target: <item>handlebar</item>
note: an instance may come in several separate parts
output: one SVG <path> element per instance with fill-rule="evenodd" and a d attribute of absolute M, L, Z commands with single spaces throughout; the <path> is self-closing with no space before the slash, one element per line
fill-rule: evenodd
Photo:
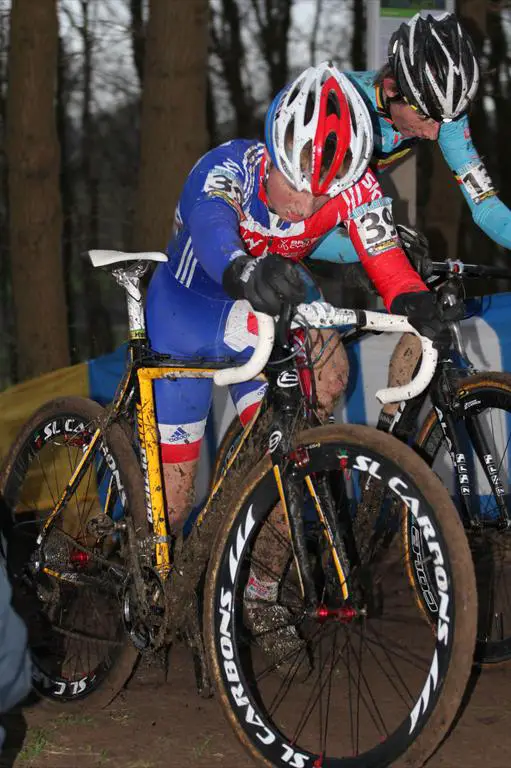
<path fill-rule="evenodd" d="M 497 279 L 504 279 L 511 280 L 511 269 L 490 265 L 465 264 L 464 262 L 457 260 L 451 260 L 449 259 L 444 262 L 432 262 L 433 270 L 433 274 L 438 276 L 448 274 L 457 275 L 465 277 L 483 277 Z"/>
<path fill-rule="evenodd" d="M 256 345 L 253 353 L 250 359 L 239 367 L 227 368 L 215 372 L 213 379 L 215 384 L 219 386 L 225 386 L 244 382 L 254 378 L 263 370 L 267 363 L 271 354 L 273 348 L 275 336 L 275 322 L 272 316 L 258 312 L 254 312 L 257 319 L 258 327 L 258 335 Z"/>
<path fill-rule="evenodd" d="M 410 383 L 397 387 L 380 389 L 376 393 L 377 399 L 383 404 L 411 399 L 424 391 L 430 382 L 435 372 L 438 354 L 431 340 L 419 335 L 404 316 L 389 315 L 378 312 L 339 309 L 327 303 L 317 301 L 309 304 L 301 304 L 297 307 L 292 327 L 303 327 L 304 323 L 309 327 L 318 329 L 354 325 L 363 329 L 384 332 L 412 332 L 420 338 L 422 347 L 422 361 L 418 372 Z M 240 367 L 224 369 L 215 373 L 214 380 L 217 385 L 223 386 L 248 380 L 259 374 L 268 361 L 273 347 L 275 328 L 274 319 L 267 315 L 256 313 L 258 321 L 258 338 L 254 352 L 249 361 Z"/>

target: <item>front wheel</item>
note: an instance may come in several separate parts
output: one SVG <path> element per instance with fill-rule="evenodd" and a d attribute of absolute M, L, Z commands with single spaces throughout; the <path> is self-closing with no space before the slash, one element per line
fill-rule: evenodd
<path fill-rule="evenodd" d="M 445 735 L 460 703 L 471 668 L 477 617 L 475 580 L 469 549 L 456 510 L 440 482 L 417 455 L 392 437 L 363 426 L 333 426 L 308 430 L 297 437 L 297 450 L 288 461 L 285 477 L 298 478 L 305 497 L 328 483 L 332 486 L 338 529 L 343 539 L 349 597 L 333 577 L 320 520 L 309 529 L 308 555 L 318 596 L 318 608 L 313 615 L 305 610 L 297 571 L 279 514 L 278 493 L 270 458 L 266 458 L 253 469 L 219 532 L 210 562 L 205 600 L 205 639 L 222 706 L 238 737 L 262 766 L 337 768 L 374 768 L 422 765 Z M 443 603 L 435 626 L 425 618 L 410 577 L 406 518 L 410 511 L 425 535 Z M 275 601 L 260 602 L 261 620 L 250 617 L 246 588 L 254 570 L 279 586 Z M 375 480 L 383 487 L 379 508 L 364 505 L 364 489 Z M 318 529 L 318 547 L 310 544 L 313 529 Z M 265 547 L 258 547 L 258 537 L 264 536 Z"/>
<path fill-rule="evenodd" d="M 479 621 L 476 659 L 487 664 L 511 660 L 511 530 L 507 527 L 499 527 L 498 523 L 502 510 L 511 516 L 511 488 L 509 479 L 511 470 L 511 374 L 490 372 L 465 378 L 460 381 L 455 398 L 458 405 L 453 415 L 458 440 L 463 453 L 456 456 L 466 467 L 468 483 L 463 487 L 464 495 L 462 500 L 450 451 L 443 434 L 442 425 L 435 410 L 431 410 L 420 429 L 415 447 L 440 477 L 461 511 L 468 506 L 477 525 L 473 527 L 465 520 L 474 562 L 479 598 Z M 434 617 L 438 612 L 438 600 L 431 572 L 423 563 L 421 538 L 416 531 L 412 571 L 423 596 L 425 609 Z"/>

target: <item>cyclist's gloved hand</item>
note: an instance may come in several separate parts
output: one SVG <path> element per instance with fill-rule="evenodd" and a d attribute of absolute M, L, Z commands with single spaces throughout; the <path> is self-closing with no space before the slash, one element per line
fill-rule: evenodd
<path fill-rule="evenodd" d="M 429 255 L 429 242 L 425 235 L 409 227 L 397 223 L 396 228 L 404 250 L 409 260 L 414 268 L 425 281 L 432 275 L 433 269 L 433 265 Z"/>
<path fill-rule="evenodd" d="M 442 306 L 442 316 L 446 321 L 450 322 L 462 320 L 465 316 L 464 289 L 456 280 L 449 279 L 442 284 L 438 291 L 438 297 Z"/>
<path fill-rule="evenodd" d="M 274 316 L 279 314 L 283 303 L 295 305 L 305 300 L 306 288 L 295 265 L 289 260 L 274 254 L 268 254 L 257 258 L 249 256 L 239 256 L 231 262 L 224 272 L 222 283 L 227 294 L 235 299 L 247 299 L 255 310 Z"/>
<path fill-rule="evenodd" d="M 444 319 L 442 309 L 438 303 L 436 294 L 426 291 L 410 293 L 404 293 L 395 297 L 390 308 L 391 313 L 407 316 L 410 323 L 420 334 L 432 340 L 437 347 L 449 346 L 451 341 L 450 331 Z"/>

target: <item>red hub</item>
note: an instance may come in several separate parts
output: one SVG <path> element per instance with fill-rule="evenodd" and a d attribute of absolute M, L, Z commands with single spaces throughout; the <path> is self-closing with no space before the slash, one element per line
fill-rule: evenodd
<path fill-rule="evenodd" d="M 70 563 L 76 567 L 81 568 L 85 567 L 88 563 L 90 559 L 89 554 L 80 550 L 73 550 L 70 554 L 69 559 Z"/>
<path fill-rule="evenodd" d="M 346 606 L 339 608 L 329 608 L 325 606 L 320 606 L 316 612 L 316 618 L 319 622 L 323 623 L 329 620 L 338 621 L 342 623 L 348 623 L 354 620 L 359 615 L 357 610 L 351 607 Z"/>

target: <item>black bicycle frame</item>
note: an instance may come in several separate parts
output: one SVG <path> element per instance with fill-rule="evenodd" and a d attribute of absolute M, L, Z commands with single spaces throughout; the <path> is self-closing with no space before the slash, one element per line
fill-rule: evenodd
<path fill-rule="evenodd" d="M 502 488 L 498 473 L 497 464 L 476 416 L 472 416 L 466 411 L 462 412 L 457 390 L 461 381 L 469 375 L 466 370 L 457 367 L 448 356 L 439 361 L 435 374 L 428 388 L 420 395 L 412 400 L 402 402 L 394 419 L 390 424 L 379 423 L 379 429 L 389 432 L 402 441 L 408 443 L 412 442 L 418 426 L 418 416 L 426 399 L 429 394 L 454 466 L 460 498 L 460 514 L 465 527 L 475 529 L 486 527 L 507 528 L 511 527 L 511 520 L 502 493 L 497 492 Z M 491 488 L 495 488 L 495 496 L 499 509 L 499 516 L 494 520 L 481 520 L 480 515 L 476 513 L 471 502 L 474 486 L 466 450 L 456 427 L 459 421 L 465 424 L 469 438 Z M 429 462 L 431 457 L 422 455 Z"/>

